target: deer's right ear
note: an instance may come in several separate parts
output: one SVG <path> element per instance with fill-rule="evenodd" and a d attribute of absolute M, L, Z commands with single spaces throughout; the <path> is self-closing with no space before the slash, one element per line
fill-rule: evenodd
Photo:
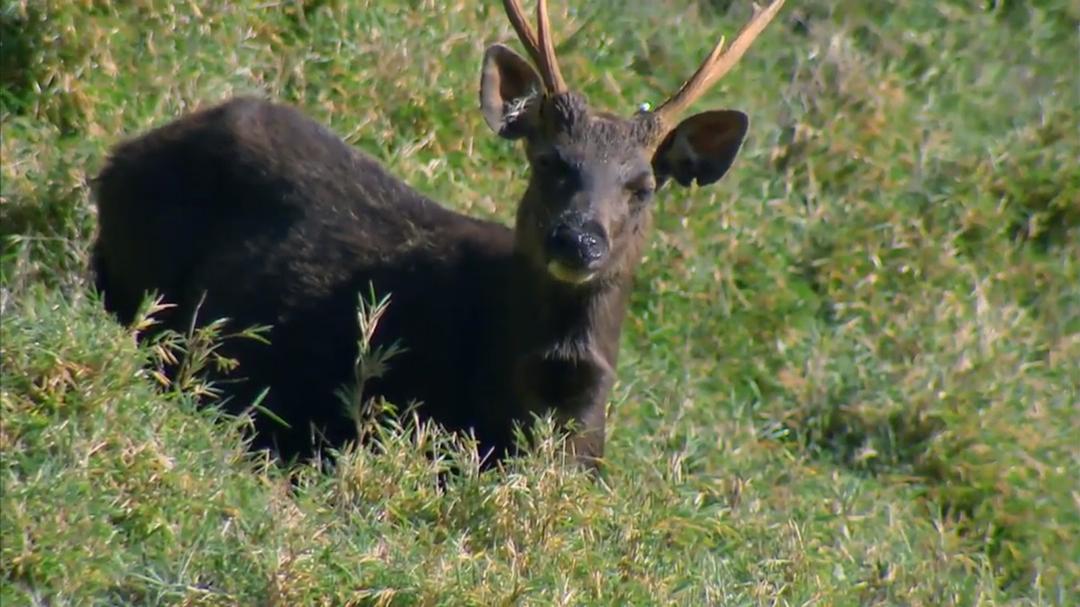
<path fill-rule="evenodd" d="M 538 104 L 532 102 L 538 99 L 543 86 L 539 76 L 526 60 L 509 48 L 500 44 L 493 44 L 487 48 L 484 56 L 480 92 L 481 109 L 486 122 L 499 135 L 508 139 L 516 139 L 529 133 L 536 119 Z"/>

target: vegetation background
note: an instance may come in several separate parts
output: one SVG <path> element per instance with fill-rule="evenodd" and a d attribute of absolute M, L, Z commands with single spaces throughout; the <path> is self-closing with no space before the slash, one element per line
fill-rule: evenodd
<path fill-rule="evenodd" d="M 1080 5 L 1074 0 L 899 1 L 793 0 L 738 67 L 698 107 L 735 107 L 752 115 L 751 135 L 731 175 L 715 187 L 664 191 L 658 198 L 658 223 L 635 289 L 611 411 L 609 459 L 599 482 L 560 462 L 553 439 L 501 470 L 478 473 L 466 450 L 430 428 L 384 429 L 380 449 L 345 453 L 336 467 L 270 465 L 244 450 L 238 421 L 193 406 L 198 383 L 160 387 L 146 365 L 169 352 L 142 346 L 100 310 L 85 264 L 95 222 L 87 185 L 112 143 L 238 92 L 264 95 L 297 105 L 421 190 L 462 211 L 509 220 L 526 179 L 521 152 L 488 132 L 476 108 L 480 57 L 486 43 L 513 38 L 498 2 L 421 0 L 0 0 L 2 390 L 0 394 L 0 601 L 4 605 L 1080 605 Z M 596 104 L 624 114 L 673 90 L 723 32 L 730 36 L 750 15 L 750 2 L 724 0 L 552 2 L 564 74 Z M 207 362 L 208 344 L 196 338 L 177 353 Z M 463 471 L 443 488 L 435 480 L 451 464 Z"/>

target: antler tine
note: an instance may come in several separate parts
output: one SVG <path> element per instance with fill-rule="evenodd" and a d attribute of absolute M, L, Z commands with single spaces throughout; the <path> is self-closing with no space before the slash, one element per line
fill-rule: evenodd
<path fill-rule="evenodd" d="M 567 87 L 558 66 L 550 33 L 550 27 L 547 14 L 546 1 L 542 0 L 538 3 L 537 14 L 539 36 L 533 31 L 518 0 L 502 0 L 509 20 L 523 45 L 538 69 L 547 91 L 551 93 L 557 93 L 566 91 Z"/>
<path fill-rule="evenodd" d="M 546 0 L 539 0 L 537 7 L 537 21 L 542 62 L 539 66 L 550 93 L 556 94 L 567 91 L 567 86 L 561 74 L 555 53 L 547 11 L 547 5 Z"/>
<path fill-rule="evenodd" d="M 529 24 L 522 8 L 518 0 L 502 0 L 507 16 L 525 49 L 532 59 L 535 65 L 540 66 L 542 62 L 542 55 L 536 35 Z"/>
<path fill-rule="evenodd" d="M 785 0 L 774 0 L 768 7 L 757 12 L 751 20 L 740 30 L 732 44 L 725 51 L 724 47 L 725 39 L 721 39 L 691 78 L 684 83 L 674 95 L 658 107 L 653 113 L 668 127 L 674 124 L 675 119 L 705 92 L 711 86 L 737 64 L 743 55 L 779 11 Z"/>

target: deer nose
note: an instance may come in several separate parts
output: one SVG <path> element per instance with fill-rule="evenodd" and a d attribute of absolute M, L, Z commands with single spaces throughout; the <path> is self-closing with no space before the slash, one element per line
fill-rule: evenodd
<path fill-rule="evenodd" d="M 574 225 L 566 223 L 560 223 L 553 228 L 548 235 L 546 245 L 549 261 L 557 262 L 572 270 L 589 270 L 595 268 L 608 253 L 608 241 L 601 226 L 596 221 L 590 221 L 580 225 Z"/>

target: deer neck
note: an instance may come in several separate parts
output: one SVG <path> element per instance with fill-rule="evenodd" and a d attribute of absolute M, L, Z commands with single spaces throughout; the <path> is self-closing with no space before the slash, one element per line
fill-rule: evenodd
<path fill-rule="evenodd" d="M 613 368 L 616 362 L 621 328 L 627 307 L 632 279 L 632 268 L 623 269 L 617 275 L 601 279 L 592 284 L 572 285 L 558 281 L 519 254 L 515 256 L 515 267 L 511 281 L 510 314 L 517 349 L 525 354 L 566 359 L 600 356 L 605 364 Z"/>

